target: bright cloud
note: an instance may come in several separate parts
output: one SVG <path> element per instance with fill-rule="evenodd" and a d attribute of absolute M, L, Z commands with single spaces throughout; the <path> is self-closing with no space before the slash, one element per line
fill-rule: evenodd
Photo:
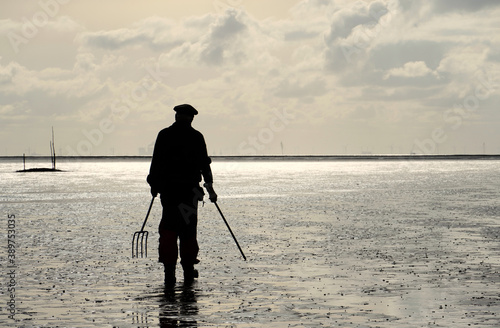
<path fill-rule="evenodd" d="M 419 61 L 417 62 L 410 62 L 406 63 L 403 67 L 391 69 L 384 77 L 386 79 L 392 76 L 397 77 L 409 77 L 407 78 L 416 77 L 420 77 L 428 75 L 433 73 L 431 69 L 428 68 L 424 61 Z"/>

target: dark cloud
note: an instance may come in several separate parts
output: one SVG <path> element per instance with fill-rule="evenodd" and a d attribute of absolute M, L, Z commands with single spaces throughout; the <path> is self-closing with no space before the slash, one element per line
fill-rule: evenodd
<path fill-rule="evenodd" d="M 378 46 L 371 51 L 370 57 L 370 61 L 374 68 L 377 69 L 387 70 L 393 68 L 401 67 L 408 62 L 414 62 L 421 61 L 425 62 L 426 66 L 433 70 L 436 69 L 450 46 L 450 44 L 428 40 L 403 40 L 397 43 L 383 44 Z"/>
<path fill-rule="evenodd" d="M 435 0 L 431 2 L 434 8 L 437 13 L 441 13 L 454 11 L 458 11 L 473 12 L 492 7 L 500 7 L 500 1 L 496 0 Z"/>
<path fill-rule="evenodd" d="M 95 48 L 107 50 L 117 50 L 131 46 L 138 46 L 136 45 L 147 47 L 155 51 L 163 51 L 171 49 L 176 46 L 182 44 L 182 40 L 174 39 L 165 35 L 163 37 L 161 32 L 155 33 L 149 33 L 127 29 L 105 32 L 88 33 L 83 36 L 84 44 L 92 48 Z"/>
<path fill-rule="evenodd" d="M 208 15 L 195 19 L 193 18 L 180 24 L 168 19 L 160 18 L 156 17 L 143 20 L 136 23 L 131 27 L 105 31 L 91 32 L 82 33 L 77 39 L 84 45 L 94 49 L 119 50 L 123 48 L 138 46 L 142 48 L 148 48 L 154 51 L 165 51 L 173 48 L 186 42 L 191 42 L 195 41 L 208 30 L 209 25 L 213 17 Z"/>
<path fill-rule="evenodd" d="M 495 7 L 500 7 L 500 1 L 496 0 L 441 0 L 425 1 L 403 0 L 399 0 L 399 4 L 401 9 L 406 12 L 417 12 L 421 7 L 425 5 L 430 4 L 432 11 L 436 14 L 441 14 L 449 12 L 475 12 L 484 9 Z"/>
<path fill-rule="evenodd" d="M 495 62 L 499 62 L 500 64 L 500 51 L 496 50 L 498 51 L 491 51 L 489 54 L 487 59 L 490 61 Z"/>
<path fill-rule="evenodd" d="M 217 65 L 222 65 L 224 61 L 224 48 L 222 45 L 216 44 L 211 44 L 201 53 L 201 57 L 202 61 L 208 64 L 219 66 Z"/>
<path fill-rule="evenodd" d="M 219 18 L 219 19 L 212 27 L 209 35 L 203 46 L 204 48 L 200 55 L 201 57 L 201 61 L 211 65 L 222 65 L 225 61 L 229 59 L 236 63 L 238 63 L 245 59 L 245 53 L 239 49 L 237 45 L 242 43 L 239 36 L 247 30 L 247 26 L 241 21 L 241 16 L 237 15 L 241 12 L 234 10 L 228 10 L 225 15 Z"/>
<path fill-rule="evenodd" d="M 109 50 L 114 50 L 118 49 L 137 43 L 143 43 L 148 39 L 143 35 L 132 35 L 132 31 L 122 31 L 122 33 L 111 33 L 107 32 L 95 33 L 87 35 L 85 39 L 87 45 L 95 48 L 99 48 Z"/>
<path fill-rule="evenodd" d="M 339 38 L 347 38 L 352 32 L 355 27 L 362 25 L 374 25 L 378 24 L 381 17 L 388 13 L 388 10 L 385 3 L 381 1 L 374 1 L 368 5 L 359 3 L 351 8 L 340 10 L 335 14 L 331 24 L 329 32 L 325 40 L 328 44 Z"/>
<path fill-rule="evenodd" d="M 235 10 L 227 11 L 227 15 L 220 20 L 220 21 L 216 23 L 212 30 L 211 35 L 212 39 L 222 39 L 224 40 L 233 37 L 237 35 L 241 32 L 246 29 L 246 25 L 239 21 L 237 17 L 238 12 Z"/>
<path fill-rule="evenodd" d="M 353 68 L 353 62 L 365 57 L 367 49 L 370 45 L 387 25 L 388 17 L 390 18 L 389 4 L 382 1 L 374 1 L 370 3 L 358 2 L 351 7 L 342 9 L 336 12 L 332 18 L 329 31 L 325 36 L 324 40 L 326 45 L 325 56 L 325 64 L 328 71 L 342 71 Z M 380 21 L 385 17 L 386 18 L 384 22 Z"/>

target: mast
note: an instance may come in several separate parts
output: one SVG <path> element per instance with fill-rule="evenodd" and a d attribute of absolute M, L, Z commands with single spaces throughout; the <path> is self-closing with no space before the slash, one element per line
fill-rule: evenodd
<path fill-rule="evenodd" d="M 52 126 L 52 134 L 51 149 L 51 153 L 52 169 L 55 170 L 56 168 L 56 155 L 55 151 L 54 134 L 54 130 Z"/>
<path fill-rule="evenodd" d="M 54 169 L 53 156 L 53 146 L 52 141 L 49 142 L 50 148 L 50 154 L 52 166 L 52 169 Z"/>

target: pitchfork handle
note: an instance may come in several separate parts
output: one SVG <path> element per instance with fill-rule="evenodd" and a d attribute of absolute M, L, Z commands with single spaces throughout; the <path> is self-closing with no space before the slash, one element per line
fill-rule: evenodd
<path fill-rule="evenodd" d="M 156 196 L 153 196 L 147 213 L 143 224 L 141 229 L 140 232 L 143 232 L 149 215 L 152 208 L 155 197 Z"/>

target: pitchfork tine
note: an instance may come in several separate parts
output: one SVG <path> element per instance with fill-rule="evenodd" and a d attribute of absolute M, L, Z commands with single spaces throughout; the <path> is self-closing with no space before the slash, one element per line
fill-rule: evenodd
<path fill-rule="evenodd" d="M 135 249 L 135 257 L 139 257 L 139 241 L 141 244 L 141 250 L 140 254 L 142 258 L 144 254 L 144 256 L 147 257 L 147 245 L 148 231 L 144 231 L 145 226 L 151 210 L 152 208 L 155 196 L 153 196 L 146 216 L 143 224 L 140 231 L 136 231 L 133 236 L 132 245 L 132 258 L 134 258 L 134 247 Z"/>

